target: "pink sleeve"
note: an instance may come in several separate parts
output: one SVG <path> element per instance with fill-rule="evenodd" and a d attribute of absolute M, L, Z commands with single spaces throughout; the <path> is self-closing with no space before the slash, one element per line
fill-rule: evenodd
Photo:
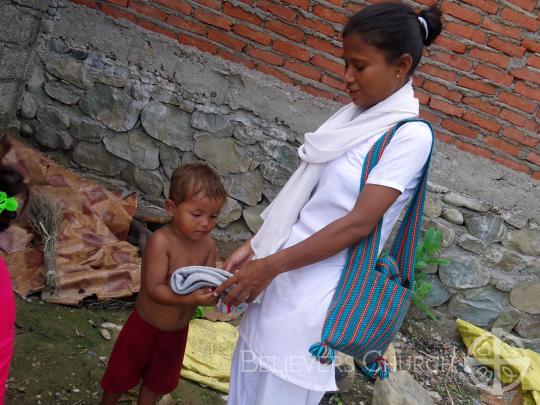
<path fill-rule="evenodd" d="M 10 275 L 3 259 L 0 256 L 0 405 L 2 405 L 5 392 L 5 383 L 9 373 L 11 359 L 13 352 L 15 313 L 15 304 Z"/>

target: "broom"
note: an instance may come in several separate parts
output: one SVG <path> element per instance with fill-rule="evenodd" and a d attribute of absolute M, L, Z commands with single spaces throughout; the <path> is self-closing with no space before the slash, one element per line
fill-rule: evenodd
<path fill-rule="evenodd" d="M 59 284 L 56 259 L 57 259 L 56 242 L 63 217 L 63 210 L 60 204 L 43 195 L 39 195 L 30 197 L 26 211 L 27 220 L 34 232 L 40 236 L 43 242 L 44 262 L 44 266 L 46 273 L 46 287 L 52 293 L 56 293 L 59 288 Z"/>

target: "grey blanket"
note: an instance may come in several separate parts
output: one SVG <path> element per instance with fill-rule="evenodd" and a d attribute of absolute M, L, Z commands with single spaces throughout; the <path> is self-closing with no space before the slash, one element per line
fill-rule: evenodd
<path fill-rule="evenodd" d="M 212 287 L 216 287 L 220 285 L 232 275 L 232 274 L 224 270 L 216 268 L 203 266 L 187 266 L 175 270 L 170 281 L 171 289 L 178 294 L 188 294 L 198 289 Z"/>

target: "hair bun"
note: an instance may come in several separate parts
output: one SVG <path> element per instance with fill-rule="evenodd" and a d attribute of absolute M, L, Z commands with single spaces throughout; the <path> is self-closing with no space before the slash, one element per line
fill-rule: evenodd
<path fill-rule="evenodd" d="M 437 37 L 441 33 L 442 29 L 442 23 L 441 19 L 442 13 L 440 9 L 435 5 L 423 10 L 419 13 L 418 17 L 422 17 L 426 22 L 428 27 L 427 38 L 425 35 L 424 28 L 420 22 L 419 24 L 421 27 L 422 32 L 424 41 L 423 42 L 425 46 L 429 46 Z"/>

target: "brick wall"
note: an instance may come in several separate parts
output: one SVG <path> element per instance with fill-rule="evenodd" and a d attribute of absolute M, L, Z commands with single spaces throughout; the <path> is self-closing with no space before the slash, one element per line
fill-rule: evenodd
<path fill-rule="evenodd" d="M 443 33 L 429 49 L 415 76 L 416 93 L 422 104 L 422 116 L 436 125 L 438 138 L 463 150 L 492 160 L 540 180 L 540 137 L 538 133 L 540 118 L 540 12 L 537 0 L 518 0 L 504 1 L 484 0 L 446 1 L 439 2 L 444 14 L 445 26 Z M 274 76 L 283 81 L 297 86 L 310 94 L 349 103 L 340 79 L 342 71 L 340 36 L 342 25 L 350 14 L 369 3 L 361 0 L 229 0 L 72 0 L 117 18 L 127 19 L 142 27 L 165 35 L 178 41 Z M 408 2 L 415 7 L 433 3 L 428 0 Z"/>

